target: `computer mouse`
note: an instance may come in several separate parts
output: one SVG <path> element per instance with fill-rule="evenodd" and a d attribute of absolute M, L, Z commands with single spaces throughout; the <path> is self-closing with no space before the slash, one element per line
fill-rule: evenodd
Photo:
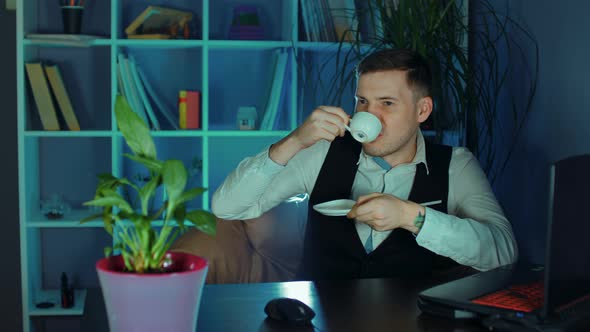
<path fill-rule="evenodd" d="M 297 299 L 283 297 L 281 298 L 276 298 L 269 301 L 266 305 L 264 309 L 269 318 L 279 321 L 283 321 L 292 325 L 301 326 L 307 326 L 311 325 L 311 320 L 315 317 L 315 313 L 309 306 Z"/>

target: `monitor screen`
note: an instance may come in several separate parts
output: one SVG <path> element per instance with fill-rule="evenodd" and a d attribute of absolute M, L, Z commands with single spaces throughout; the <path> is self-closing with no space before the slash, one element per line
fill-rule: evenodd
<path fill-rule="evenodd" d="M 587 211 L 590 204 L 590 154 L 572 157 L 558 161 L 551 166 L 550 173 L 549 203 L 547 244 L 545 285 L 546 289 L 545 314 L 556 310 L 560 311 L 580 298 L 590 293 L 590 218 Z"/>

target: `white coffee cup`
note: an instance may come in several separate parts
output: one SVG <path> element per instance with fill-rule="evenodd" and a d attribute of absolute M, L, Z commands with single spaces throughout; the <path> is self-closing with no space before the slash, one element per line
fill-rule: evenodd
<path fill-rule="evenodd" d="M 382 127 L 380 120 L 375 116 L 368 112 L 356 112 L 351 119 L 349 125 L 345 128 L 350 131 L 353 137 L 358 141 L 362 143 L 367 143 L 375 140 L 381 131 Z"/>

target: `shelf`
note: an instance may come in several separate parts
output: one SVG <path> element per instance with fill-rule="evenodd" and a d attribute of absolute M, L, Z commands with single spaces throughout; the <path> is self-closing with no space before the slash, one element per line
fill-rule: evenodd
<path fill-rule="evenodd" d="M 199 129 L 200 130 L 167 130 L 155 131 L 151 131 L 151 135 L 154 137 L 202 137 L 207 135 L 207 133 L 206 133 Z"/>
<path fill-rule="evenodd" d="M 342 43 L 336 42 L 311 42 L 301 41 L 296 43 L 297 48 L 306 50 L 315 51 L 332 52 L 337 51 L 339 47 L 346 49 L 351 48 L 352 44 L 346 42 Z M 367 44 L 368 45 L 361 45 L 360 48 L 364 51 L 370 50 L 371 46 Z"/>
<path fill-rule="evenodd" d="M 210 137 L 255 137 L 257 136 L 266 137 L 270 136 L 279 137 L 285 136 L 291 132 L 286 130 L 280 131 L 241 130 L 213 130 L 205 131 L 198 129 L 200 130 L 171 130 L 151 131 L 151 135 L 154 137 Z M 103 137 L 122 137 L 121 133 L 117 131 L 26 131 L 24 134 L 25 137 L 70 137 L 74 138 L 79 137 L 95 137 L 99 138 Z"/>
<path fill-rule="evenodd" d="M 112 45 L 112 41 L 109 39 L 102 39 L 91 41 L 84 42 L 68 41 L 43 40 L 37 40 L 25 39 L 22 44 L 29 46 L 31 45 L 49 47 L 87 47 L 104 46 L 108 46 Z"/>
<path fill-rule="evenodd" d="M 103 228 L 103 221 L 93 221 L 82 224 L 78 221 L 35 221 L 33 222 L 29 222 L 27 225 L 28 228 L 75 228 L 79 227 L 86 228 Z"/>
<path fill-rule="evenodd" d="M 77 131 L 68 131 L 64 130 L 60 131 L 51 131 L 33 130 L 25 131 L 24 134 L 25 137 L 110 137 L 119 133 L 112 131 L 90 130 L 86 131 L 85 130 Z"/>
<path fill-rule="evenodd" d="M 293 43 L 290 41 L 278 41 L 256 40 L 211 40 L 206 43 L 212 49 L 268 49 L 286 47 L 292 47 Z"/>
<path fill-rule="evenodd" d="M 99 227 L 103 227 L 103 223 L 102 220 L 91 221 L 83 224 L 79 224 L 81 220 L 93 214 L 90 210 L 78 210 L 74 209 L 67 213 L 63 219 L 55 220 L 51 220 L 42 215 L 40 211 L 34 211 L 28 219 L 27 223 L 27 227 L 32 228 L 66 228 L 87 227 L 92 228 Z"/>
<path fill-rule="evenodd" d="M 201 40 L 167 39 L 169 40 L 147 39 L 116 39 L 115 44 L 119 46 L 142 47 L 165 48 L 172 48 L 197 47 L 201 47 L 206 43 Z"/>
<path fill-rule="evenodd" d="M 38 294 L 31 304 L 31 308 L 29 311 L 29 316 L 62 316 L 83 315 L 87 292 L 87 289 L 74 289 L 74 306 L 71 308 L 61 308 L 60 304 L 61 302 L 60 290 L 43 290 L 38 292 Z M 40 302 L 51 302 L 56 305 L 51 308 L 38 308 L 34 305 Z"/>
<path fill-rule="evenodd" d="M 288 135 L 291 131 L 270 131 L 248 130 L 221 130 L 217 131 L 211 131 L 207 132 L 207 136 L 214 137 L 282 137 Z"/>

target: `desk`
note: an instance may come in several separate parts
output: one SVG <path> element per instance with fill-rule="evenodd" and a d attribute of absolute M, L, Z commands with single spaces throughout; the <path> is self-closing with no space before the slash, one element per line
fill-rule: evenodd
<path fill-rule="evenodd" d="M 421 288 L 408 283 L 389 279 L 363 279 L 346 281 L 295 282 L 246 284 L 205 285 L 197 325 L 197 332 L 222 331 L 334 331 L 338 332 L 357 331 L 402 331 L 459 331 L 463 332 L 480 331 L 488 331 L 473 322 L 463 322 L 422 314 L 416 305 L 417 295 Z M 288 327 L 280 323 L 268 320 L 263 310 L 267 302 L 275 297 L 291 297 L 299 299 L 310 306 L 316 313 L 313 323 L 316 328 Z"/>

